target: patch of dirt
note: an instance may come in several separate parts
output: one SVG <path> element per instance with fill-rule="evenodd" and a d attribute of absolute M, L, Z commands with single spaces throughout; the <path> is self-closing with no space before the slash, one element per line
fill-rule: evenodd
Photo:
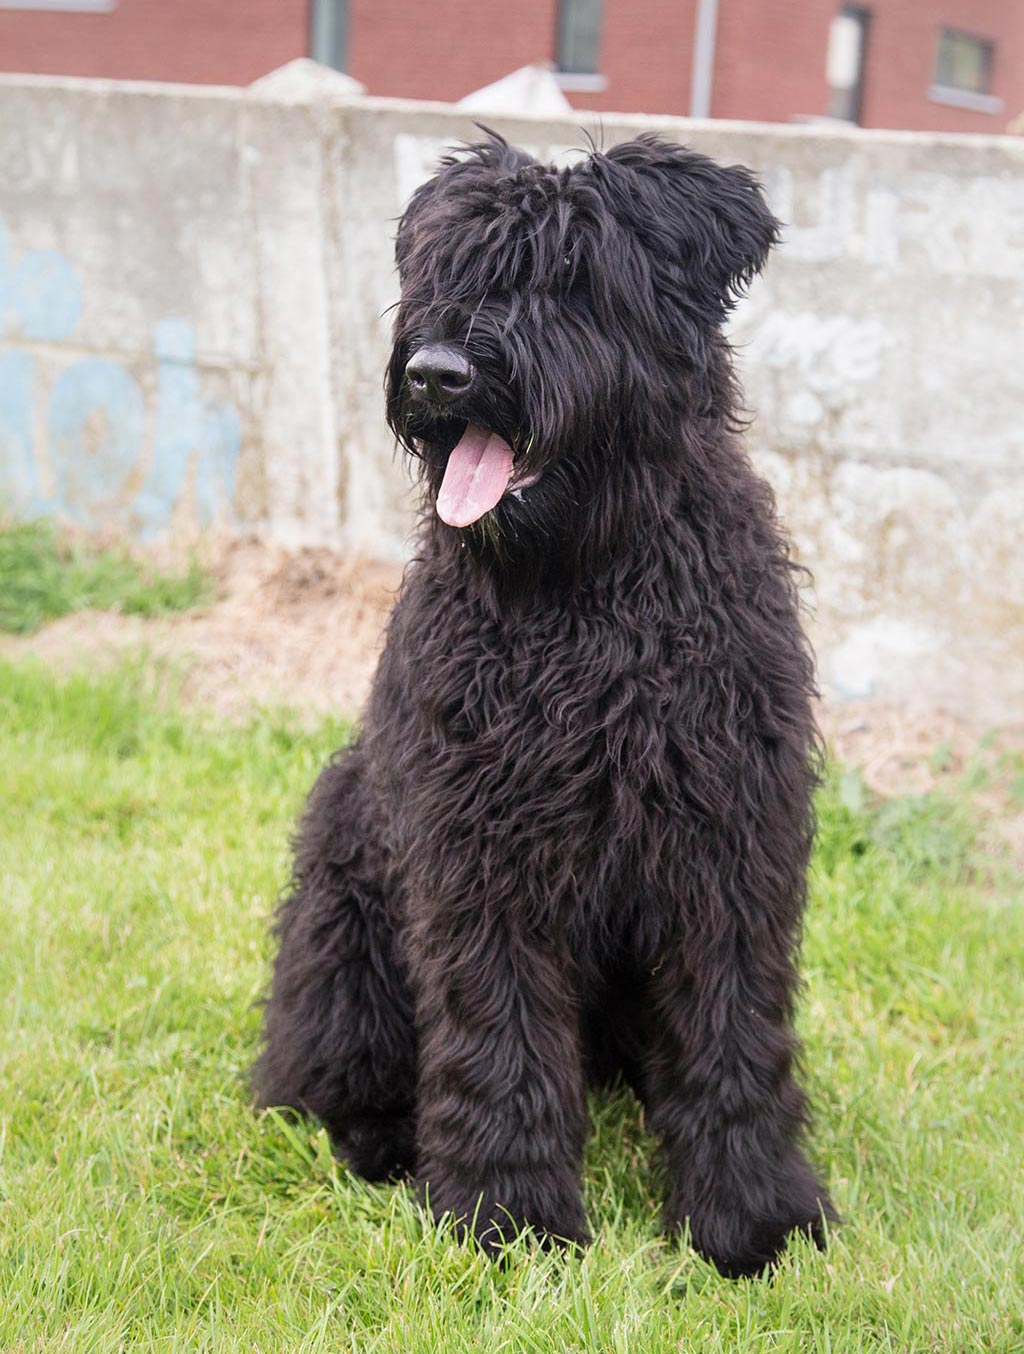
<path fill-rule="evenodd" d="M 288 706 L 311 724 L 326 713 L 356 714 L 364 703 L 401 575 L 400 566 L 340 556 L 325 548 L 290 551 L 254 541 L 232 540 L 211 548 L 206 564 L 216 579 L 216 600 L 206 607 L 161 619 L 144 619 L 107 612 L 85 612 L 62 618 L 29 637 L 0 636 L 0 656 L 34 655 L 60 671 L 115 666 L 128 652 L 142 650 L 182 674 L 181 698 L 226 717 L 241 717 L 255 707 Z M 926 793 L 944 783 L 971 781 L 975 800 L 995 830 L 1000 848 L 1024 865 L 1024 723 L 992 731 L 962 715 L 930 707 L 895 707 L 872 702 L 825 703 L 819 709 L 819 722 L 830 745 L 843 763 L 858 769 L 869 789 L 882 797 Z M 166 554 L 158 562 L 167 567 L 182 562 Z"/>
<path fill-rule="evenodd" d="M 976 766 L 993 775 L 997 762 L 1015 747 L 1024 749 L 1024 725 L 995 730 L 945 709 L 926 706 L 896 706 L 862 700 L 858 702 L 821 702 L 818 719 L 829 746 L 841 762 L 858 768 L 868 788 L 883 797 L 926 794 L 951 778 L 960 777 Z"/>
<path fill-rule="evenodd" d="M 1007 724 L 995 729 L 948 710 L 924 706 L 891 706 L 875 702 L 821 703 L 818 720 L 831 750 L 845 766 L 856 768 L 871 792 L 885 798 L 907 795 L 922 795 L 945 786 L 967 788 L 980 825 L 982 846 L 1017 870 L 1024 872 L 1024 723 Z"/>
<path fill-rule="evenodd" d="M 142 650 L 183 673 L 181 695 L 185 701 L 225 716 L 240 716 L 258 706 L 289 706 L 311 723 L 326 712 L 356 712 L 364 702 L 401 572 L 397 566 L 341 557 L 323 548 L 291 552 L 252 541 L 235 541 L 218 546 L 207 563 L 217 580 L 214 603 L 178 615 L 149 619 L 109 612 L 81 612 L 59 619 L 29 637 L 0 636 L 0 653 L 8 658 L 31 653 L 59 671 L 112 667 L 133 651 Z"/>

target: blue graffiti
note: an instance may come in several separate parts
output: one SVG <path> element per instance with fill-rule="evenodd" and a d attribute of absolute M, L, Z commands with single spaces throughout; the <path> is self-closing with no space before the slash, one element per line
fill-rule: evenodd
<path fill-rule="evenodd" d="M 22 332 L 31 339 L 57 342 L 68 337 L 76 327 L 81 311 L 81 290 L 76 273 L 67 260 L 54 251 L 34 251 L 25 256 L 12 278 L 10 291 L 14 310 L 20 316 Z"/>
<path fill-rule="evenodd" d="M 67 363 L 46 392 L 37 358 L 25 342 L 60 344 L 73 336 L 83 312 L 83 291 L 75 268 L 57 251 L 39 250 L 25 254 L 16 268 L 11 263 L 4 218 L 0 215 L 0 442 L 0 508 L 27 517 L 57 512 L 87 526 L 117 516 L 147 537 L 166 527 L 181 496 L 189 490 L 195 519 L 206 524 L 234 502 L 242 425 L 235 407 L 203 398 L 193 326 L 183 319 L 162 319 L 154 328 L 153 355 L 156 368 L 156 408 L 150 419 L 142 386 L 127 364 L 104 358 L 80 358 Z M 51 493 L 44 492 L 36 445 L 37 429 L 44 430 Z"/>
<path fill-rule="evenodd" d="M 158 360 L 158 389 L 155 445 L 149 471 L 134 506 L 142 521 L 144 535 L 152 535 L 164 523 L 166 504 L 176 502 L 185 484 L 194 450 L 201 448 L 194 489 L 196 513 L 203 522 L 214 518 L 217 508 L 217 485 L 221 485 L 231 502 L 234 498 L 236 468 L 241 437 L 239 417 L 231 406 L 206 404 L 200 398 L 193 329 L 186 322 L 167 319 L 156 325 L 155 349 Z"/>
<path fill-rule="evenodd" d="M 55 381 L 48 401 L 47 435 L 57 503 L 64 506 L 76 520 L 87 522 L 106 502 L 117 503 L 140 457 L 145 429 L 145 409 L 142 395 L 135 380 L 121 364 L 103 359 L 83 359 L 67 367 Z"/>
<path fill-rule="evenodd" d="M 31 410 L 34 385 L 34 369 L 32 360 L 28 355 L 16 352 L 0 356 L 0 512 L 6 506 L 23 515 L 36 516 L 48 511 L 41 492 L 33 452 L 33 440 Z"/>

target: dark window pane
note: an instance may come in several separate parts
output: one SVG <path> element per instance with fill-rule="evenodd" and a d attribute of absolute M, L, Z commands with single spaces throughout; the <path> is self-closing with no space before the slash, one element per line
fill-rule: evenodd
<path fill-rule="evenodd" d="M 941 35 L 936 61 L 935 84 L 981 94 L 989 93 L 992 60 L 994 44 L 990 41 L 949 29 L 944 29 Z"/>
<path fill-rule="evenodd" d="M 599 72 L 600 34 L 603 11 L 603 0 L 558 0 L 557 65 L 562 72 L 587 74 Z"/>

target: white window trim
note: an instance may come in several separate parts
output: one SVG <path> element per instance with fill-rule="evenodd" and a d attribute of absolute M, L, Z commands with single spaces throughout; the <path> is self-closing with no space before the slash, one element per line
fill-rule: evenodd
<path fill-rule="evenodd" d="M 600 73 L 579 73 L 554 71 L 555 79 L 561 89 L 570 92 L 580 92 L 599 93 L 605 91 L 608 86 L 608 78 Z"/>
<path fill-rule="evenodd" d="M 998 114 L 1003 112 L 1004 104 L 1000 98 L 954 87 L 933 84 L 929 89 L 928 96 L 933 102 L 989 114 Z"/>
<path fill-rule="evenodd" d="M 108 13 L 117 8 L 117 0 L 0 0 L 0 10 L 39 11 L 74 13 Z"/>

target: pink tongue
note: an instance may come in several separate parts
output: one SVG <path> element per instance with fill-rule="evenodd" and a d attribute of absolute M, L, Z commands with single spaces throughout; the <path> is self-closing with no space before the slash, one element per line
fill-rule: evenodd
<path fill-rule="evenodd" d="M 450 454 L 437 500 L 437 511 L 442 520 L 455 527 L 464 527 L 476 521 L 498 503 L 507 488 L 512 474 L 513 453 L 509 444 L 496 434 L 473 424 L 468 424 L 463 436 Z"/>

